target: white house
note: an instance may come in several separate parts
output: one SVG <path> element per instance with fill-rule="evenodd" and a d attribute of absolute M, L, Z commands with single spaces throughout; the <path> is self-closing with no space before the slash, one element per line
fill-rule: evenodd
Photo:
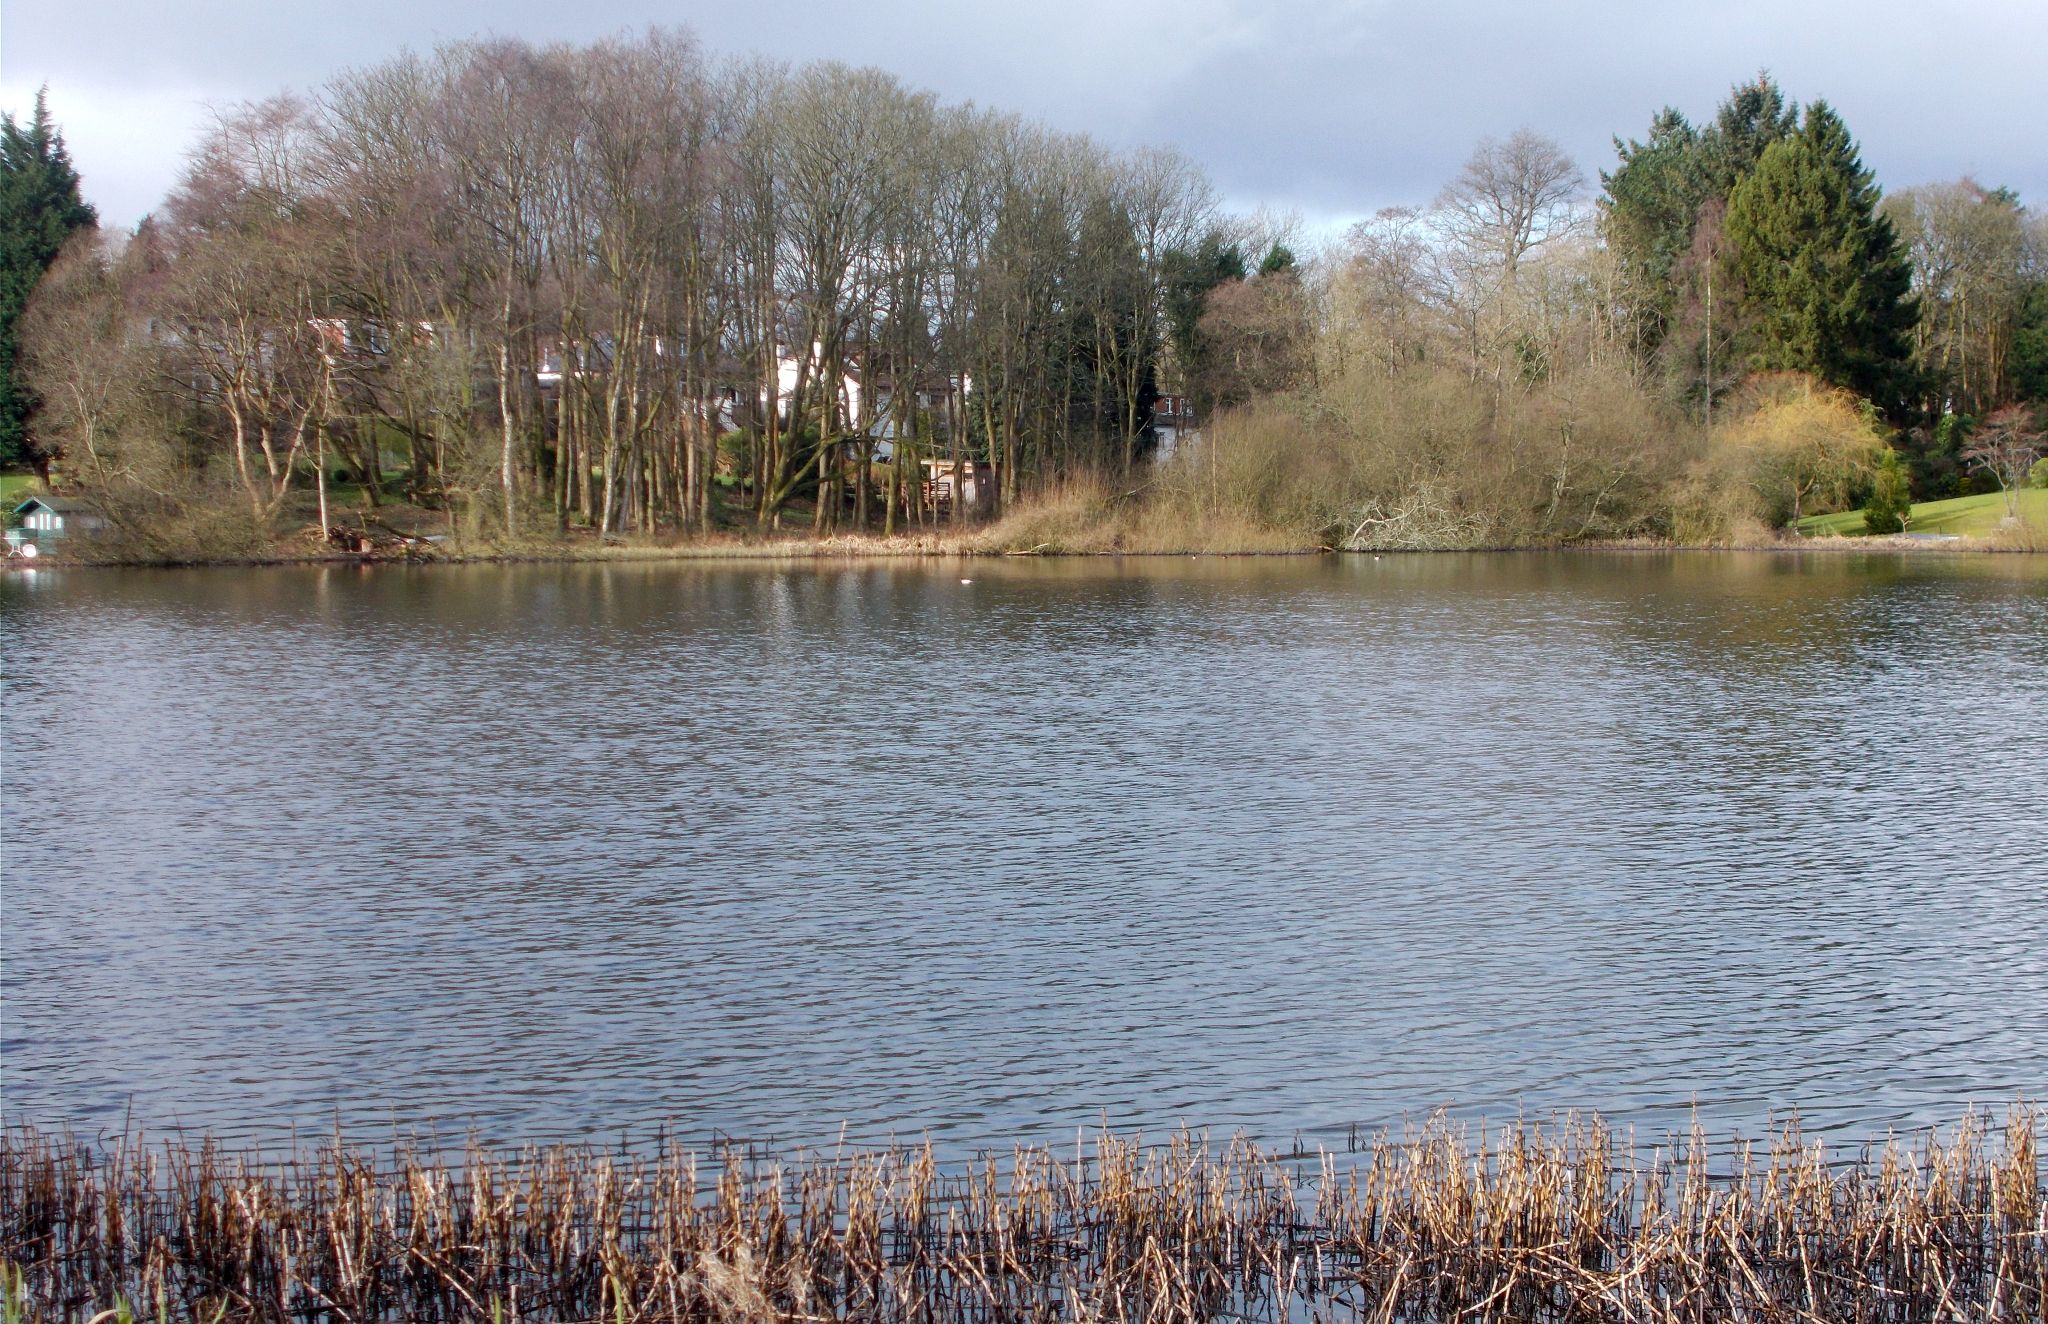
<path fill-rule="evenodd" d="M 1162 463 L 1169 461 L 1181 443 L 1199 441 L 1200 434 L 1196 429 L 1192 401 L 1186 395 L 1162 394 L 1154 402 L 1151 424 L 1156 440 L 1155 461 Z"/>

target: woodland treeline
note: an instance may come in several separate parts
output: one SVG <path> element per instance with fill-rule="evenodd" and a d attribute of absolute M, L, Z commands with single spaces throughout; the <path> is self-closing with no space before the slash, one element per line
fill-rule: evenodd
<path fill-rule="evenodd" d="M 1355 546 L 1466 546 L 1644 536 L 1711 542 L 1765 535 L 1804 514 L 1868 503 L 1873 531 L 1895 531 L 1908 502 L 2028 482 L 2048 387 L 2048 215 L 1968 179 L 1881 195 L 1841 117 L 1823 101 L 1797 108 L 1769 77 L 1740 84 L 1700 127 L 1667 107 L 1643 140 L 1616 140 L 1617 162 L 1593 184 L 1555 143 L 1527 131 L 1483 144 L 1428 207 L 1388 210 L 1353 229 L 1300 280 L 1291 271 L 1228 281 L 1208 295 L 1193 361 L 1211 399 L 1241 408 L 1216 417 L 1204 448 L 1162 474 L 1163 499 L 1188 521 L 1305 530 Z"/>
<path fill-rule="evenodd" d="M 129 234 L 100 232 L 85 214 L 20 319 L 21 453 L 159 544 L 269 538 L 342 477 L 353 500 L 438 510 L 469 536 L 510 541 L 570 530 L 650 536 L 781 525 L 888 532 L 936 521 L 923 462 L 994 464 L 995 510 L 1041 544 L 1215 544 L 1234 528 L 1288 543 L 1439 547 L 1640 536 L 1709 541 L 1868 501 L 1873 529 L 1908 500 L 2026 482 L 2048 389 L 2048 219 L 2007 191 L 1966 180 L 1881 194 L 1841 117 L 1823 102 L 1795 106 L 1767 76 L 1743 83 L 1699 126 L 1667 107 L 1594 183 L 1556 144 L 1530 131 L 1483 143 L 1428 207 L 1385 211 L 1305 259 L 1287 226 L 1223 213 L 1201 169 L 1169 151 L 1118 152 L 990 110 L 946 105 L 875 70 L 718 60 L 681 33 L 659 31 L 577 47 L 467 41 L 344 75 L 313 96 L 285 96 L 223 114 L 160 212 Z M 1187 399 L 1201 432 L 1154 460 L 1160 393 Z"/>
<path fill-rule="evenodd" d="M 198 468 L 230 479 L 256 521 L 275 517 L 318 452 L 420 505 L 457 505 L 508 533 L 577 522 L 605 532 L 707 527 L 721 474 L 763 523 L 800 495 L 815 498 L 817 527 L 888 525 L 919 505 L 873 484 L 929 455 L 995 461 L 1006 500 L 1027 477 L 1082 466 L 1128 466 L 1150 420 L 1172 258 L 1215 218 L 1210 186 L 1193 165 L 1167 152 L 1117 153 L 995 112 L 946 105 L 873 70 L 716 62 L 683 35 L 660 32 L 581 47 L 469 42 L 342 76 L 315 97 L 281 97 L 223 117 L 158 215 L 123 242 L 87 242 L 49 278 L 28 355 L 42 401 L 43 445 L 86 484 L 164 488 Z M 879 472 L 868 462 L 885 434 L 905 462 Z"/>

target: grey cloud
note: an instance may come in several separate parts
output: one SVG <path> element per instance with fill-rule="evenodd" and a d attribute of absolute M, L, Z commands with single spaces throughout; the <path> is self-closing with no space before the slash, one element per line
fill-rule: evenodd
<path fill-rule="evenodd" d="M 1205 164 L 1228 198 L 1331 219 L 1429 199 L 1481 137 L 1530 126 L 1561 141 L 1591 177 L 1611 159 L 1611 135 L 1639 135 L 1663 103 L 1704 118 L 1732 82 L 1768 65 L 1796 99 L 1824 96 L 1840 107 L 1884 185 L 1895 187 L 1969 173 L 2048 200 L 2048 98 L 2039 69 L 2048 53 L 2048 5 L 1978 0 L 1935 6 L 1920 0 L 1694 0 L 1440 0 L 1427 4 L 1363 0 L 1052 0 L 1040 5 L 974 5 L 915 0 L 741 6 L 727 3 L 618 4 L 594 14 L 544 0 L 363 1 L 346 7 L 240 0 L 173 6 L 129 0 L 89 0 L 72 6 L 11 7 L 0 62 L 0 100 L 17 109 L 46 80 L 60 112 L 79 107 L 73 153 L 111 219 L 130 221 L 171 183 L 204 99 L 225 101 L 318 84 L 340 69 L 478 32 L 574 41 L 654 23 L 690 26 L 715 50 L 879 65 L 942 96 L 1010 109 L 1118 144 L 1173 144 Z"/>

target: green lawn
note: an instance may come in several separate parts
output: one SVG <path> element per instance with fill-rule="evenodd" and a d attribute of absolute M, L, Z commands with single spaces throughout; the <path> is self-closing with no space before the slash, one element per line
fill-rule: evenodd
<path fill-rule="evenodd" d="M 0 513 L 9 512 L 25 498 L 30 489 L 37 485 L 37 480 L 33 474 L 0 474 Z"/>
<path fill-rule="evenodd" d="M 1984 536 L 1994 532 L 2007 511 L 2003 494 L 1993 493 L 1913 504 L 1907 533 Z M 1808 536 L 1863 536 L 1866 532 L 1861 509 L 1810 517 L 1800 520 L 1799 531 Z M 2034 523 L 2048 523 L 2048 490 L 2030 489 L 2020 493 L 2020 516 Z"/>

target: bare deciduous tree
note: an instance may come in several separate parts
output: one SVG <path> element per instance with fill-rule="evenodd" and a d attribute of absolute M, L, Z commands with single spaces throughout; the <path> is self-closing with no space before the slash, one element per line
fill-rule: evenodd
<path fill-rule="evenodd" d="M 1139 451 L 1158 377 L 1163 265 L 1212 215 L 1213 191 L 1187 160 L 1162 151 L 1125 154 L 974 108 L 949 108 L 873 69 L 712 64 L 686 34 L 658 31 L 579 47 L 496 40 L 462 42 L 339 77 L 315 99 L 278 99 L 230 112 L 203 145 L 170 208 L 158 325 L 169 330 L 164 380 L 184 387 L 192 418 L 264 521 L 277 515 L 312 459 L 334 453 L 360 474 L 367 501 L 382 500 L 386 462 L 403 469 L 409 499 L 448 509 L 449 527 L 518 535 L 542 512 L 605 535 L 710 525 L 717 470 L 766 523 L 811 494 L 814 528 L 873 524 L 877 453 L 897 442 L 897 465 L 883 475 L 881 525 L 930 516 L 908 479 L 928 457 L 998 462 L 1005 496 L 1075 468 L 1129 466 Z"/>
<path fill-rule="evenodd" d="M 1531 252 L 1580 228 L 1586 216 L 1577 203 L 1586 185 L 1582 173 L 1556 142 L 1528 130 L 1519 130 L 1504 141 L 1484 140 L 1455 179 L 1438 197 L 1436 205 L 1446 232 L 1476 260 L 1495 269 L 1504 285 L 1513 286 L 1522 263 Z"/>
<path fill-rule="evenodd" d="M 1914 329 L 1914 353 L 1939 397 L 1936 406 L 1974 414 L 2006 396 L 2007 364 L 2025 294 L 2026 233 L 2024 213 L 2011 193 L 1987 190 L 1968 178 L 1956 182 L 1903 190 L 1888 197 L 1883 205 L 1913 260 L 1915 289 L 1923 312 Z"/>
<path fill-rule="evenodd" d="M 2029 412 L 2024 406 L 2010 405 L 1993 412 L 1971 437 L 1960 456 L 1971 469 L 1990 475 L 2003 494 L 2009 520 L 2019 518 L 2019 494 L 2029 480 L 2033 467 L 2042 455 L 2048 434 L 2032 426 Z"/>

